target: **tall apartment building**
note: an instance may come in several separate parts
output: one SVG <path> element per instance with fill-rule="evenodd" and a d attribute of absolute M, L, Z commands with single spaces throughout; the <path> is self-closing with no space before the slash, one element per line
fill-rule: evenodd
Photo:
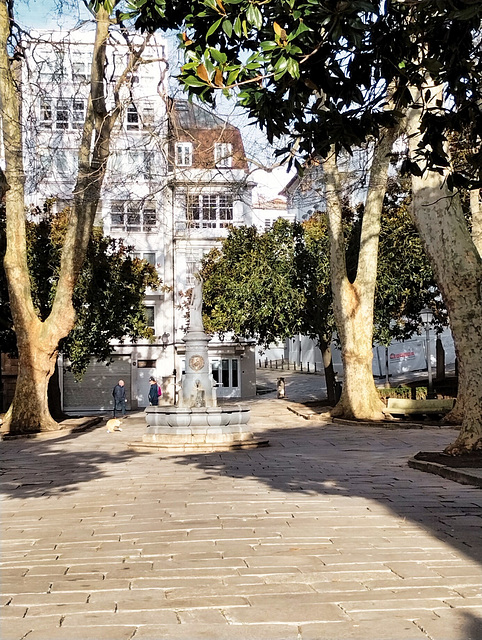
<path fill-rule="evenodd" d="M 147 318 L 154 331 L 155 342 L 113 344 L 112 364 L 92 362 L 82 382 L 76 383 L 63 362 L 61 381 L 64 409 L 68 411 L 109 409 L 112 405 L 111 389 L 119 378 L 125 379 L 129 408 L 146 407 L 150 375 L 154 375 L 163 385 L 165 402 L 172 402 L 183 370 L 183 336 L 186 325 L 185 294 L 191 286 L 202 256 L 227 235 L 230 224 L 250 223 L 251 187 L 247 180 L 247 166 L 240 131 L 203 107 L 168 97 L 166 43 L 162 38 L 152 37 L 143 51 L 142 63 L 119 93 L 122 109 L 112 137 L 111 150 L 96 221 L 108 235 L 122 239 L 133 248 L 134 253 L 155 265 L 165 285 L 162 291 L 147 291 L 145 300 Z M 71 32 L 38 32 L 26 43 L 22 77 L 26 194 L 28 204 L 41 205 L 46 198 L 55 197 L 57 208 L 62 208 L 71 201 L 76 175 L 77 155 L 90 86 L 90 66 L 94 37 L 93 31 L 79 30 Z M 212 340 L 212 372 L 219 385 L 219 395 L 229 397 L 249 397 L 255 394 L 254 351 L 250 344 L 223 342 Z M 105 81 L 108 99 L 113 104 L 114 88 L 126 66 L 128 47 L 119 35 L 113 36 L 108 48 Z"/>

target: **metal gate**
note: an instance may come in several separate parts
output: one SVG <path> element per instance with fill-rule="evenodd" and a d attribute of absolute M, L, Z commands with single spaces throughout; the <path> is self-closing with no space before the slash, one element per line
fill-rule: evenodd
<path fill-rule="evenodd" d="M 131 361 L 130 356 L 113 356 L 113 362 L 107 366 L 105 363 L 91 362 L 81 382 L 76 382 L 73 375 L 64 369 L 63 374 L 63 409 L 68 412 L 84 410 L 113 410 L 112 390 L 121 378 L 125 382 L 127 402 L 126 408 L 130 410 L 131 386 Z"/>

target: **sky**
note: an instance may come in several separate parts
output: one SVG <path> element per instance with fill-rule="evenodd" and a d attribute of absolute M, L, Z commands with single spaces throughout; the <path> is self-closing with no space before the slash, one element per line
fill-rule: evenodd
<path fill-rule="evenodd" d="M 15 0 L 15 16 L 19 25 L 27 31 L 34 29 L 66 29 L 74 27 L 84 20 L 89 20 L 90 15 L 81 0 Z M 217 109 L 217 113 L 241 129 L 247 157 L 261 158 L 264 165 L 270 165 L 272 161 L 269 146 L 263 135 L 256 126 L 250 125 L 247 117 L 239 108 L 235 108 L 234 100 L 226 100 L 222 99 Z M 283 166 L 268 172 L 261 169 L 254 169 L 249 178 L 259 185 L 254 189 L 254 198 L 261 197 L 268 199 L 276 198 L 285 185 L 289 182 L 294 173 L 288 174 Z M 169 48 L 173 51 L 175 47 L 175 39 L 171 38 L 169 42 Z M 60 14 L 57 8 L 62 2 L 65 6 L 65 12 Z M 172 81 L 172 87 L 176 92 L 176 80 Z"/>

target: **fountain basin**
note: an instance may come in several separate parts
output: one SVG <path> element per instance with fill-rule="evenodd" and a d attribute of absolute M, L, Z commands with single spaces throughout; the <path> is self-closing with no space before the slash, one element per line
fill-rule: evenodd
<path fill-rule="evenodd" d="M 147 425 L 147 430 L 140 442 L 131 443 L 129 447 L 138 450 L 156 449 L 212 451 L 247 448 L 254 448 L 268 445 L 268 440 L 256 437 L 247 427 L 250 415 L 250 409 L 242 405 L 235 404 L 218 407 L 197 407 L 189 408 L 170 406 L 155 406 L 147 407 L 145 411 Z"/>
<path fill-rule="evenodd" d="M 147 407 L 145 411 L 148 429 L 158 427 L 192 427 L 225 426 L 247 424 L 250 416 L 250 409 L 241 405 L 236 404 L 219 407 L 186 408 L 170 406 L 157 406 Z"/>

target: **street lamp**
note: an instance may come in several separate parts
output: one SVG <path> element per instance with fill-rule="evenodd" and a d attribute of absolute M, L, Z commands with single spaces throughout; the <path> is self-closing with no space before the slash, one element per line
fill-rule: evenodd
<path fill-rule="evenodd" d="M 433 313 L 429 308 L 425 308 L 421 310 L 420 315 L 421 320 L 425 328 L 426 334 L 426 354 L 427 364 L 428 380 L 427 399 L 433 399 L 436 397 L 433 390 L 432 368 L 431 363 L 430 335 L 430 325 L 433 319 Z"/>

